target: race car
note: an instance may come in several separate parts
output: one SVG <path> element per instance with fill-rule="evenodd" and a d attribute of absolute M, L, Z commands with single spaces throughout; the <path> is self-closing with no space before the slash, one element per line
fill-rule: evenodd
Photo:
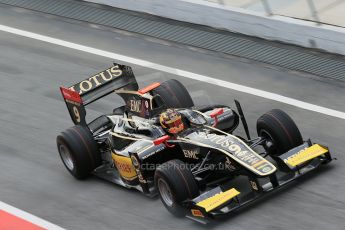
<path fill-rule="evenodd" d="M 177 80 L 168 80 L 162 83 L 157 82 L 140 89 L 130 66 L 115 64 L 113 66 L 68 88 L 60 87 L 61 92 L 74 125 L 57 136 L 57 147 L 63 163 L 68 171 L 77 179 L 84 179 L 93 174 L 94 175 L 130 189 L 136 189 L 149 196 L 159 195 L 164 206 L 175 216 L 185 216 L 204 224 L 215 218 L 232 212 L 318 168 L 332 160 L 330 153 L 327 147 L 308 140 L 304 141 L 299 130 L 293 120 L 283 111 L 274 109 L 259 117 L 256 128 L 258 137 L 251 138 L 243 111 L 239 102 L 235 100 L 236 110 L 226 105 L 195 105 L 186 88 Z M 109 114 L 102 115 L 90 122 L 86 122 L 86 111 L 84 107 L 111 93 L 117 93 L 124 101 L 124 105 L 110 110 Z M 241 122 L 247 137 L 235 136 L 235 131 Z"/>

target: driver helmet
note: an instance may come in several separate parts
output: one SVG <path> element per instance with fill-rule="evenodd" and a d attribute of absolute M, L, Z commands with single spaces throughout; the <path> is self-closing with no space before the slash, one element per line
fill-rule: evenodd
<path fill-rule="evenodd" d="M 160 123 L 161 125 L 168 133 L 173 134 L 177 134 L 182 131 L 184 130 L 184 123 L 183 123 L 181 114 L 176 110 L 172 109 L 169 109 L 164 112 L 160 114 Z"/>

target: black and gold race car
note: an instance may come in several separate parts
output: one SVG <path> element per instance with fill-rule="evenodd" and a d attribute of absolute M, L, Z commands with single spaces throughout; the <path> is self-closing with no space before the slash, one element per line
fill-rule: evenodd
<path fill-rule="evenodd" d="M 230 213 L 316 169 L 332 160 L 327 147 L 303 140 L 299 130 L 291 118 L 283 111 L 276 109 L 267 112 L 257 120 L 257 138 L 251 138 L 240 104 L 235 100 L 236 111 L 225 105 L 208 105 L 196 106 L 185 87 L 178 80 L 169 80 L 162 83 L 154 83 L 140 90 L 131 68 L 124 65 L 114 64 L 114 66 L 68 88 L 61 87 L 61 92 L 75 126 L 63 131 L 57 138 L 57 147 L 62 160 L 68 171 L 78 179 L 83 179 L 92 174 L 128 188 L 136 189 L 150 196 L 159 195 L 166 208 L 176 216 L 185 216 L 203 223 L 213 218 Z M 85 106 L 111 93 L 116 93 L 124 99 L 124 105 L 114 109 L 111 114 L 103 115 L 87 124 Z M 247 138 L 233 134 L 241 121 Z"/>

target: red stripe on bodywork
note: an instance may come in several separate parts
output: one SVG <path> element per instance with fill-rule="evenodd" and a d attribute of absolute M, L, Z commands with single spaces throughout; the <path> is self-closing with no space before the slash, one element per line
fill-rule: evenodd
<path fill-rule="evenodd" d="M 0 210 L 0 230 L 44 230 L 44 228 L 40 227 L 25 220 L 10 214 L 4 211 Z"/>
<path fill-rule="evenodd" d="M 152 84 L 142 89 L 138 90 L 138 91 L 140 94 L 144 94 L 152 90 L 153 89 L 154 89 L 160 86 L 160 83 L 156 82 Z"/>
<path fill-rule="evenodd" d="M 61 92 L 64 98 L 64 99 L 79 103 L 82 103 L 82 100 L 78 92 L 68 89 L 69 88 L 60 87 Z"/>

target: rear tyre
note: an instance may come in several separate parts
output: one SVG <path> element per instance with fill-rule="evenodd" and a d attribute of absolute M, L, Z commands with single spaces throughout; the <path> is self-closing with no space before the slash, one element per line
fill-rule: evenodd
<path fill-rule="evenodd" d="M 297 146 L 302 145 L 303 141 L 301 134 L 297 126 L 290 116 L 281 110 L 275 109 L 266 113 L 259 118 L 257 122 L 257 131 L 259 136 L 267 139 L 266 145 L 266 149 L 270 155 L 278 156 Z"/>
<path fill-rule="evenodd" d="M 83 179 L 87 178 L 94 169 L 101 165 L 101 161 L 100 154 L 97 145 L 94 140 L 91 132 L 85 127 L 77 125 L 70 128 L 60 134 L 57 138 L 57 146 L 61 159 L 64 164 L 66 168 L 75 178 L 79 179 Z"/>
<path fill-rule="evenodd" d="M 199 195 L 199 189 L 193 175 L 190 170 L 185 163 L 179 160 L 171 160 L 159 166 L 156 170 L 154 178 L 156 187 L 158 190 L 161 200 L 164 205 L 173 215 L 178 217 L 182 217 L 186 215 L 185 210 L 181 207 L 181 202 L 189 198 L 193 198 Z"/>
<path fill-rule="evenodd" d="M 187 90 L 182 83 L 174 79 L 171 79 L 164 82 L 158 87 L 152 90 L 153 94 L 156 95 L 160 95 L 161 98 L 165 104 L 169 108 L 189 108 L 194 106 L 193 100 Z"/>

